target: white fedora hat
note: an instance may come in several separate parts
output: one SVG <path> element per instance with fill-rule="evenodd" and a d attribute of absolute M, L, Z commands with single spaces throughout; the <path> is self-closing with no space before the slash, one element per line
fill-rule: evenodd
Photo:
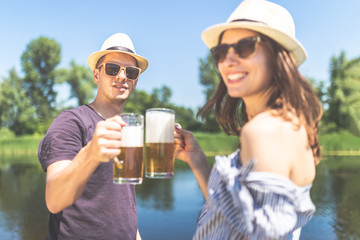
<path fill-rule="evenodd" d="M 218 45 L 219 37 L 222 32 L 229 29 L 240 28 L 252 30 L 260 33 L 269 37 L 280 44 L 294 56 L 297 66 L 304 62 L 306 58 L 306 51 L 299 41 L 295 37 L 295 25 L 292 17 L 286 9 L 274 3 L 264 0 L 243 0 L 230 16 L 225 23 L 218 24 L 205 29 L 202 34 L 202 38 L 205 43 L 210 49 L 217 45 Z"/>
<path fill-rule="evenodd" d="M 139 55 L 137 55 L 133 44 L 129 36 L 123 33 L 116 33 L 105 40 L 101 48 L 101 50 L 93 53 L 88 57 L 88 64 L 92 71 L 93 70 L 94 70 L 99 59 L 103 56 L 109 53 L 116 52 L 124 53 L 133 57 L 136 59 L 138 66 L 141 70 L 141 73 L 145 71 L 148 67 L 148 63 L 147 59 Z"/>

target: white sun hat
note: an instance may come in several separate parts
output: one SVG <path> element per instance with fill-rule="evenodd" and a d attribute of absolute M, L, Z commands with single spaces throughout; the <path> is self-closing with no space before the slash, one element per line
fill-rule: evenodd
<path fill-rule="evenodd" d="M 93 53 L 88 57 L 88 64 L 92 71 L 93 70 L 94 70 L 99 59 L 103 56 L 109 53 L 116 52 L 124 53 L 133 57 L 136 59 L 138 66 L 141 70 L 141 74 L 142 73 L 146 70 L 148 66 L 148 62 L 147 59 L 139 55 L 137 55 L 133 44 L 129 36 L 123 33 L 116 33 L 105 40 L 101 48 L 101 50 Z"/>
<path fill-rule="evenodd" d="M 219 37 L 222 32 L 229 29 L 239 28 L 252 30 L 269 37 L 281 45 L 292 54 L 296 61 L 297 66 L 299 66 L 306 60 L 306 51 L 299 41 L 295 37 L 295 25 L 292 17 L 288 11 L 281 6 L 265 0 L 244 0 L 232 13 L 225 23 L 214 25 L 204 30 L 202 34 L 202 38 L 205 43 L 210 49 L 218 45 Z"/>

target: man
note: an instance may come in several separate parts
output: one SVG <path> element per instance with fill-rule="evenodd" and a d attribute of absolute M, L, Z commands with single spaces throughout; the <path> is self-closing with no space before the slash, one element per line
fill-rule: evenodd
<path fill-rule="evenodd" d="M 115 239 L 133 239 L 140 238 L 137 228 L 137 219 L 135 189 L 133 185 L 126 185 L 114 184 L 112 179 L 112 159 L 120 153 L 121 139 L 121 130 L 125 123 L 117 114 L 122 113 L 127 99 L 135 88 L 140 74 L 146 70 L 148 62 L 145 58 L 136 54 L 132 41 L 126 34 L 119 33 L 111 36 L 102 45 L 101 50 L 90 55 L 88 59 L 88 63 L 93 72 L 93 79 L 97 85 L 97 96 L 92 103 L 64 111 L 56 117 L 39 145 L 39 159 L 43 169 L 47 172 L 45 197 L 47 206 L 50 212 L 48 239 L 102 239 L 106 240 Z"/>

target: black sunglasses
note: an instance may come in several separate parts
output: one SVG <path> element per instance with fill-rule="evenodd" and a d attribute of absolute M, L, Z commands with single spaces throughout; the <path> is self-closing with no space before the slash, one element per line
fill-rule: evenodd
<path fill-rule="evenodd" d="M 211 49 L 211 52 L 213 56 L 214 62 L 216 64 L 224 60 L 227 54 L 229 49 L 232 47 L 236 52 L 239 56 L 239 57 L 244 59 L 249 57 L 255 53 L 257 48 L 258 42 L 262 41 L 260 36 L 253 36 L 255 37 L 251 37 L 239 40 L 237 43 L 231 44 L 221 44 L 216 46 Z"/>
<path fill-rule="evenodd" d="M 113 63 L 103 63 L 97 68 L 99 69 L 103 66 L 105 66 L 105 73 L 109 76 L 115 77 L 119 75 L 122 69 L 124 69 L 124 72 L 128 80 L 137 80 L 138 76 L 139 77 L 141 70 L 141 69 L 136 67 L 130 66 L 123 66 Z"/>

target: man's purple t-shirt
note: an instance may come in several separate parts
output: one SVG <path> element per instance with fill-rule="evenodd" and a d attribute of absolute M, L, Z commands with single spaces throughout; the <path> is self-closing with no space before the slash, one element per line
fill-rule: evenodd
<path fill-rule="evenodd" d="M 135 239 L 137 230 L 137 220 L 135 187 L 132 185 L 122 185 L 113 183 L 112 162 L 100 164 L 89 179 L 82 195 L 73 205 L 56 214 L 50 214 L 49 225 L 49 233 L 47 239 L 51 240 L 70 239 L 94 239 L 98 240 L 102 239 L 106 240 L 115 239 Z M 76 155 L 91 139 L 97 123 L 103 119 L 91 108 L 87 104 L 79 107 L 64 111 L 56 117 L 47 132 L 45 136 L 40 143 L 38 154 L 42 168 L 46 171 L 48 166 L 53 163 L 60 160 L 72 160 Z"/>

